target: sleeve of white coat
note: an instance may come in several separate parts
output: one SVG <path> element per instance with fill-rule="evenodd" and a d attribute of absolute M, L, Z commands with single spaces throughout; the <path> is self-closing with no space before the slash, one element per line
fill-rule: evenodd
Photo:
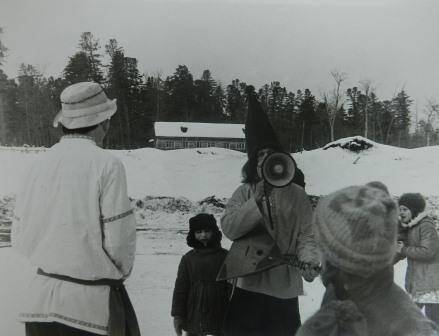
<path fill-rule="evenodd" d="M 101 217 L 103 232 L 103 247 L 110 258 L 125 277 L 129 275 L 133 267 L 136 241 L 136 225 L 134 216 L 127 193 L 127 186 L 125 169 L 121 161 L 115 159 L 109 167 L 102 178 L 101 205 Z"/>
<path fill-rule="evenodd" d="M 21 214 L 22 210 L 22 199 L 21 195 L 21 191 L 17 196 L 16 198 L 15 205 L 12 217 L 11 236 L 11 243 L 14 248 L 19 249 L 20 244 L 19 243 L 19 239 L 22 228 Z"/>
<path fill-rule="evenodd" d="M 240 186 L 234 193 L 227 203 L 224 214 L 221 219 L 221 228 L 226 237 L 232 240 L 238 239 L 254 229 L 261 223 L 263 217 L 259 208 L 253 196 L 247 196 L 243 186 Z"/>
<path fill-rule="evenodd" d="M 297 197 L 298 201 L 297 208 L 297 224 L 300 228 L 298 237 L 297 254 L 300 260 L 306 262 L 317 264 L 319 264 L 319 257 L 318 250 L 313 231 L 313 212 L 311 204 L 308 196 L 304 190 L 300 188 L 301 189 L 297 189 Z"/>

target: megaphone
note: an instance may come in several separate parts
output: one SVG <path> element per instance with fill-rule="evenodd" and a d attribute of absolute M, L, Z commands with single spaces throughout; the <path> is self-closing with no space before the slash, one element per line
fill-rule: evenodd
<path fill-rule="evenodd" d="M 262 163 L 261 168 L 261 176 L 264 180 L 267 183 L 273 187 L 280 188 L 289 185 L 293 180 L 295 173 L 296 169 L 296 165 L 294 159 L 288 153 L 282 152 L 273 152 L 266 157 Z"/>

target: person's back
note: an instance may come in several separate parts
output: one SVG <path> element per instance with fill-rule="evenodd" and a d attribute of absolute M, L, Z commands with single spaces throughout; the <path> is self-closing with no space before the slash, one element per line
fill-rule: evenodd
<path fill-rule="evenodd" d="M 106 278 L 119 279 L 123 274 L 110 259 L 102 247 L 102 234 L 100 224 L 100 216 L 107 217 L 125 212 L 131 208 L 128 202 L 119 202 L 115 199 L 101 199 L 102 188 L 117 187 L 109 185 L 113 175 L 124 170 L 121 162 L 97 146 L 92 140 L 80 137 L 68 136 L 62 138 L 60 142 L 47 151 L 34 165 L 25 184 L 27 200 L 22 203 L 31 206 L 17 211 L 22 222 L 32 222 L 33 225 L 25 226 L 14 245 L 28 256 L 32 262 L 49 273 L 56 273 L 87 280 Z M 123 208 L 114 210 L 112 214 L 101 214 L 101 201 L 114 202 L 114 206 Z"/>
<path fill-rule="evenodd" d="M 41 155 L 32 167 L 17 198 L 12 236 L 13 247 L 28 258 L 37 271 L 27 289 L 26 303 L 19 317 L 26 325 L 26 335 L 96 335 L 124 335 L 129 328 L 132 336 L 139 334 L 136 318 L 123 284 L 133 268 L 136 236 L 135 220 L 127 193 L 126 175 L 122 162 L 99 147 L 109 127 L 109 118 L 116 112 L 116 100 L 110 101 L 98 83 L 83 82 L 71 85 L 62 92 L 61 99 L 63 108 L 55 119 L 55 124 L 62 123 L 64 135 L 58 143 Z M 123 313 L 113 314 L 118 311 Z"/>
<path fill-rule="evenodd" d="M 419 308 L 415 305 L 407 294 L 398 286 L 393 282 L 388 288 L 368 301 L 358 304 L 360 310 L 364 315 L 367 321 L 369 335 L 384 336 L 428 336 L 435 335 L 436 326 L 429 319 L 424 316 Z"/>
<path fill-rule="evenodd" d="M 393 267 L 391 266 L 377 272 L 368 278 L 363 278 L 350 275 L 343 276 L 348 279 L 346 294 L 346 298 L 354 302 L 360 312 L 364 317 L 367 323 L 368 335 L 385 336 L 394 336 L 431 335 L 435 327 L 433 323 L 423 315 L 421 311 L 412 301 L 405 291 L 395 284 L 394 277 Z"/>

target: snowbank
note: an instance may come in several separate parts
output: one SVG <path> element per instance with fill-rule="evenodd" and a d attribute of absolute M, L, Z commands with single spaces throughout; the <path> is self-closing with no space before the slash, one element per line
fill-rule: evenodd
<path fill-rule="evenodd" d="M 204 211 L 212 213 L 219 219 L 225 203 L 240 182 L 240 170 L 246 159 L 246 154 L 221 148 L 189 149 L 167 151 L 148 148 L 139 150 L 111 151 L 124 162 L 127 173 L 129 194 L 136 209 L 135 213 L 139 226 L 135 268 L 127 283 L 144 335 L 164 336 L 173 334 L 170 310 L 172 290 L 178 263 L 182 254 L 188 250 L 185 241 L 188 219 L 197 212 Z M 427 196 L 430 208 L 439 210 L 439 180 L 436 176 L 439 165 L 439 146 L 409 150 L 373 143 L 368 149 L 360 151 L 350 151 L 344 144 L 353 142 L 350 138 L 338 141 L 339 145 L 311 151 L 294 154 L 296 161 L 305 174 L 308 194 L 324 195 L 342 187 L 379 180 L 385 183 L 393 195 L 413 191 L 420 192 Z M 26 285 L 24 279 L 35 271 L 9 247 L 0 249 L 0 265 L 2 272 L 0 279 L 0 334 L 11 336 L 24 335 L 23 327 L 16 320 L 21 300 L 21 288 Z M 0 226 L 9 226 L 14 199 L 23 176 L 34 160 L 45 149 L 11 148 L 0 147 Z M 307 296 L 300 298 L 302 319 L 307 319 L 318 307 L 324 290 L 319 280 L 304 284 Z M 396 268 L 397 283 L 402 284 L 406 264 L 400 263 Z M 231 242 L 224 240 L 224 246 L 229 247 Z M 312 202 L 316 203 L 317 197 L 313 197 Z"/>

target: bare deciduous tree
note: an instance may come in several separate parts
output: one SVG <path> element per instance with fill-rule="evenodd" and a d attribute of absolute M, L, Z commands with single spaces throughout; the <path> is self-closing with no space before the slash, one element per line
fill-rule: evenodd
<path fill-rule="evenodd" d="M 374 87 L 372 87 L 372 85 L 371 80 L 367 79 L 365 79 L 360 81 L 360 85 L 363 90 L 366 100 L 364 106 L 365 125 L 364 136 L 366 138 L 368 138 L 369 128 L 368 123 L 369 125 L 368 110 L 369 96 L 373 91 L 374 93 Z"/>
<path fill-rule="evenodd" d="M 433 99 L 429 99 L 426 104 L 425 110 L 426 114 L 426 118 L 421 125 L 424 130 L 426 137 L 426 146 L 430 146 L 430 142 L 431 136 L 434 130 L 434 124 L 436 119 L 439 115 L 439 103 L 438 103 Z"/>
<path fill-rule="evenodd" d="M 330 72 L 335 82 L 335 86 L 332 91 L 328 93 L 324 93 L 323 97 L 330 130 L 331 141 L 334 141 L 334 130 L 336 118 L 338 114 L 343 107 L 345 100 L 343 90 L 341 90 L 341 84 L 347 77 L 346 73 L 335 70 Z"/>

